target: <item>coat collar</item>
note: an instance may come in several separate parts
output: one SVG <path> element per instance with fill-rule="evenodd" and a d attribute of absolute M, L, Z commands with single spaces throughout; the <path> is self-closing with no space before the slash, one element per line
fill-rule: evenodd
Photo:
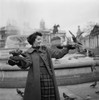
<path fill-rule="evenodd" d="M 32 53 L 37 50 L 33 48 L 31 47 L 27 50 L 28 53 Z M 41 46 L 39 50 L 38 51 L 41 53 L 45 53 L 45 51 L 42 46 Z"/>

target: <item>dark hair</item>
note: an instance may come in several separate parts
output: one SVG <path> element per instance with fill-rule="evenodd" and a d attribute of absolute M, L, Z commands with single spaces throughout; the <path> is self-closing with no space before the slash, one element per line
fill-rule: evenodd
<path fill-rule="evenodd" d="M 34 32 L 34 33 L 28 36 L 27 39 L 27 40 L 31 46 L 33 44 L 37 36 L 42 36 L 42 33 L 38 32 Z"/>

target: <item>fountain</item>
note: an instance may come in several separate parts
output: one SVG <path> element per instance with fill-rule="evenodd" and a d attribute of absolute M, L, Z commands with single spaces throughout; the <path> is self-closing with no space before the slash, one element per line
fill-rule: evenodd
<path fill-rule="evenodd" d="M 24 48 L 29 46 L 29 45 L 26 38 L 27 38 L 27 35 L 10 35 L 12 36 L 8 36 L 6 40 L 5 47 L 6 48 Z"/>

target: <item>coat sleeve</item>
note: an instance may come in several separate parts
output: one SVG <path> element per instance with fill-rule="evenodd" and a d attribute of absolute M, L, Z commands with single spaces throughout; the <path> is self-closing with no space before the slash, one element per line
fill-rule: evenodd
<path fill-rule="evenodd" d="M 62 49 L 58 49 L 48 48 L 48 50 L 51 56 L 51 58 L 56 58 L 57 59 L 61 58 L 70 51 L 69 50 L 69 49 L 65 47 Z"/>

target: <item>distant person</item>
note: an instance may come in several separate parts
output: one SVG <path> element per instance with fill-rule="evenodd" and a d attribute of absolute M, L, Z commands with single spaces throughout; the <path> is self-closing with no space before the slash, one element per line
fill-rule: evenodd
<path fill-rule="evenodd" d="M 58 88 L 56 81 L 54 70 L 51 57 L 52 58 L 61 58 L 66 54 L 67 54 L 70 49 L 75 49 L 74 48 L 74 45 L 73 45 L 67 46 L 62 49 L 54 49 L 46 47 L 41 45 L 42 35 L 40 32 L 36 32 L 32 34 L 27 38 L 27 40 L 31 46 L 27 51 L 23 53 L 24 55 L 22 56 L 18 55 L 12 56 L 9 58 L 8 63 L 13 66 L 16 65 L 22 69 L 27 69 L 28 67 L 28 74 L 26 84 L 25 90 L 23 98 L 23 100 L 60 100 Z M 73 46 L 73 48 L 71 47 Z"/>

